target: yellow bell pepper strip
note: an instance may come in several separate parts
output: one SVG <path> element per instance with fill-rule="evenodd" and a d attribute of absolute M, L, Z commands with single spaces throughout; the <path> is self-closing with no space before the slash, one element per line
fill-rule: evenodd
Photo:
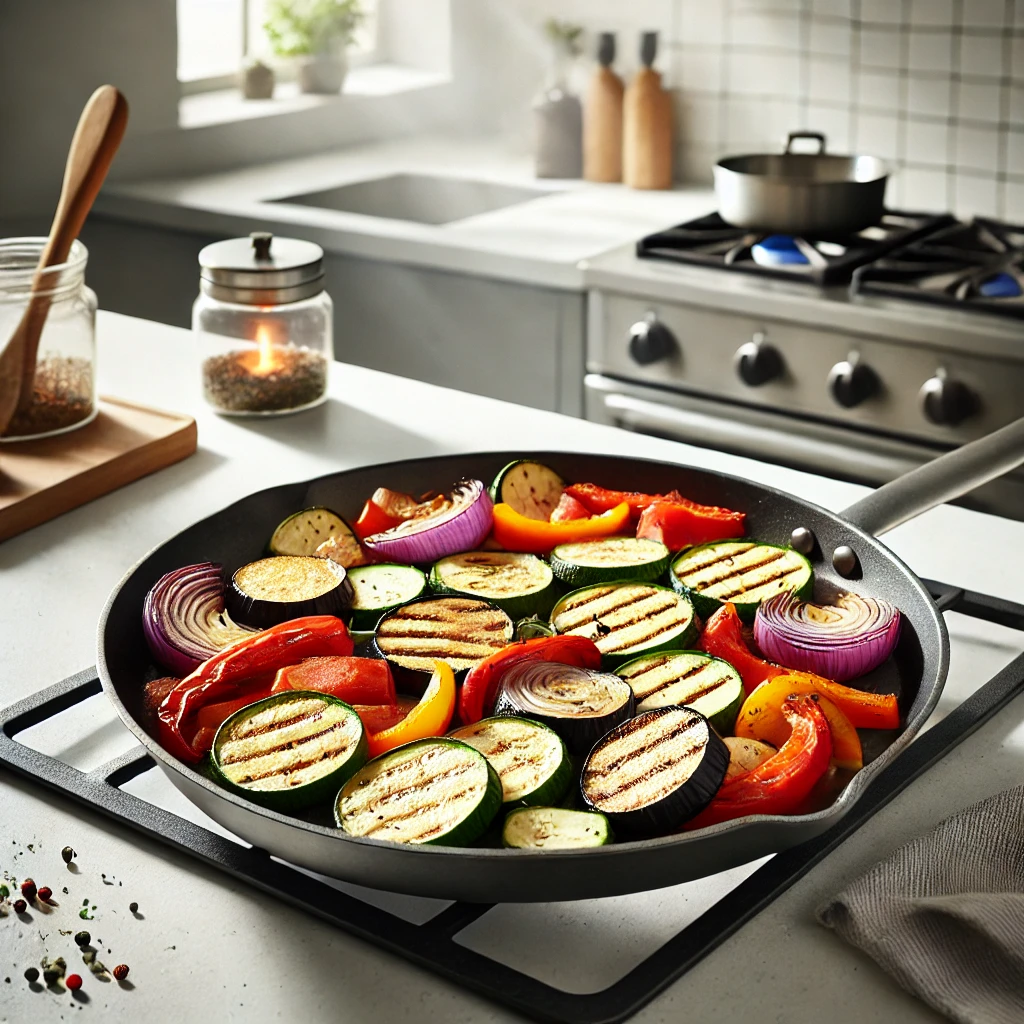
<path fill-rule="evenodd" d="M 863 756 L 861 742 L 856 730 L 844 713 L 822 693 L 812 678 L 786 675 L 762 683 L 745 700 L 738 715 L 734 730 L 736 737 L 759 740 L 781 748 L 792 729 L 781 709 L 785 701 L 792 694 L 819 694 L 818 704 L 827 718 L 831 731 L 833 744 L 832 763 L 838 767 L 856 771 L 863 767 Z"/>
<path fill-rule="evenodd" d="M 760 814 L 781 815 L 798 813 L 802 804 L 828 769 L 832 750 L 831 730 L 818 698 L 805 695 L 797 695 L 784 700 L 781 710 L 791 727 L 790 735 L 776 754 L 750 771 L 723 783 L 709 805 L 685 826 L 688 831 L 743 817 Z"/>
<path fill-rule="evenodd" d="M 520 514 L 504 503 L 495 504 L 493 511 L 493 537 L 502 547 L 509 551 L 539 554 L 546 554 L 559 544 L 608 537 L 617 534 L 631 532 L 629 503 L 623 502 L 605 513 L 587 518 L 553 522 L 530 519 Z"/>
<path fill-rule="evenodd" d="M 412 741 L 445 734 L 454 713 L 456 701 L 456 687 L 453 670 L 447 662 L 435 660 L 433 674 L 422 697 L 403 720 L 391 727 L 368 735 L 368 753 L 373 757 Z"/>

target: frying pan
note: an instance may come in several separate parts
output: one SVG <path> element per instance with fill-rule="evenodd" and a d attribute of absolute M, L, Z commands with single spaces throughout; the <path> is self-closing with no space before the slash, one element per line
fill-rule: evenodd
<path fill-rule="evenodd" d="M 723 219 L 733 225 L 758 231 L 817 239 L 847 235 L 879 222 L 884 212 L 884 200 L 888 171 L 883 161 L 873 156 L 853 156 L 826 154 L 826 136 L 816 132 L 791 132 L 783 153 L 757 154 L 727 157 L 714 166 L 714 182 L 719 212 Z M 791 152 L 796 139 L 810 139 L 819 142 L 819 152 L 811 154 Z"/>
<path fill-rule="evenodd" d="M 943 501 L 959 495 L 1024 462 L 1023 420 L 944 456 L 883 487 L 839 515 L 764 485 L 705 470 L 662 462 L 592 454 L 518 452 L 448 455 L 360 468 L 253 493 L 183 531 L 151 552 L 127 574 L 111 594 L 99 624 L 97 665 L 104 690 L 124 722 L 180 791 L 229 831 L 291 863 L 352 883 L 415 895 L 480 902 L 561 901 L 608 896 L 666 886 L 715 873 L 811 839 L 841 819 L 881 769 L 906 748 L 936 706 L 947 674 L 949 647 L 944 621 L 923 585 L 910 569 L 874 536 Z M 677 488 L 696 501 L 746 511 L 749 537 L 784 545 L 794 537 L 814 563 L 818 598 L 844 586 L 891 601 L 904 613 L 904 627 L 894 657 L 868 680 L 875 689 L 898 692 L 904 726 L 898 733 L 864 732 L 865 764 L 831 805 L 801 816 L 756 816 L 694 832 L 579 851 L 542 851 L 414 846 L 345 836 L 322 819 L 289 817 L 260 807 L 221 788 L 162 750 L 141 725 L 143 680 L 159 674 L 145 645 L 141 612 L 145 593 L 162 574 L 183 565 L 208 560 L 221 561 L 229 571 L 261 555 L 267 538 L 282 519 L 300 508 L 321 504 L 353 518 L 367 495 L 380 485 L 414 493 L 444 487 L 465 476 L 489 480 L 507 463 L 523 456 L 548 464 L 566 478 L 649 492 Z"/>

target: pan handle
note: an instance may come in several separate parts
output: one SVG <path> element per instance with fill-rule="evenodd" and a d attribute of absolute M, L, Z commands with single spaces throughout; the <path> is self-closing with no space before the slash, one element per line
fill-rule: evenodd
<path fill-rule="evenodd" d="M 784 151 L 785 155 L 791 153 L 793 144 L 797 140 L 805 139 L 817 141 L 819 145 L 818 155 L 824 154 L 826 150 L 826 138 L 823 133 L 812 131 L 802 130 L 788 133 Z"/>
<path fill-rule="evenodd" d="M 840 513 L 844 518 L 872 535 L 880 535 L 940 504 L 962 496 L 1024 463 L 1024 417 L 1000 429 L 940 456 L 882 486 Z"/>

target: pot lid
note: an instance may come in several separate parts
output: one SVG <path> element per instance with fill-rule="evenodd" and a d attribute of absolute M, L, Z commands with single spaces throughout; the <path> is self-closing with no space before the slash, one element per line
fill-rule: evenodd
<path fill-rule="evenodd" d="M 208 294 L 240 302 L 286 302 L 309 296 L 322 290 L 323 270 L 323 250 L 319 245 L 303 240 L 274 236 L 271 232 L 251 232 L 247 238 L 228 239 L 207 245 L 199 253 L 202 289 Z"/>

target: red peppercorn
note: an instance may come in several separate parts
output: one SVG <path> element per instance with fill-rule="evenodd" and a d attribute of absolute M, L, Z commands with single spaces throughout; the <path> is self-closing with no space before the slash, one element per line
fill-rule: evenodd
<path fill-rule="evenodd" d="M 46 886 L 43 886 L 38 889 L 37 896 L 39 900 L 48 904 L 52 897 L 52 891 L 50 887 Z"/>
<path fill-rule="evenodd" d="M 129 971 L 128 965 L 124 964 L 118 964 L 113 970 L 113 975 L 117 981 L 122 981 L 127 978 Z"/>
<path fill-rule="evenodd" d="M 81 976 L 77 974 L 71 974 L 66 977 L 65 982 L 66 987 L 71 991 L 75 991 L 82 987 L 83 982 Z"/>
<path fill-rule="evenodd" d="M 24 913 L 27 909 L 26 901 L 22 899 L 19 899 L 14 902 L 13 906 L 16 913 L 20 914 Z"/>
<path fill-rule="evenodd" d="M 37 890 L 35 882 L 31 879 L 25 879 L 21 884 L 20 888 L 23 896 L 27 901 L 31 901 L 37 896 Z"/>

